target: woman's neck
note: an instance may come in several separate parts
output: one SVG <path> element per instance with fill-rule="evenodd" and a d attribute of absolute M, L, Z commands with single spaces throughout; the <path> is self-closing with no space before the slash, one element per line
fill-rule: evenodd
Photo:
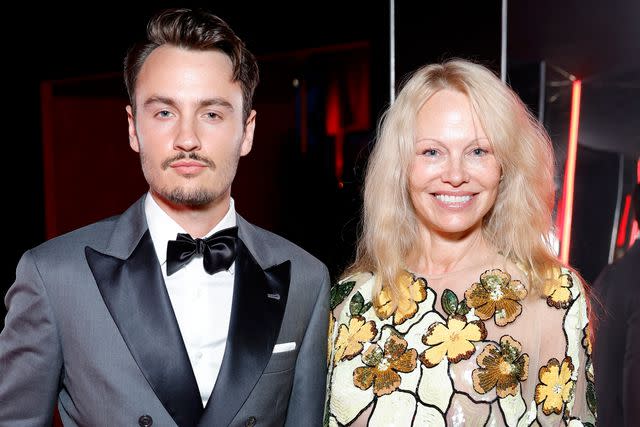
<path fill-rule="evenodd" d="M 484 239 L 481 227 L 468 233 L 453 235 L 446 235 L 422 229 L 421 236 L 422 243 L 419 253 L 414 254 L 410 259 L 411 261 L 408 266 L 412 271 L 427 276 L 435 276 L 458 271 L 488 263 L 498 256 L 497 250 Z"/>

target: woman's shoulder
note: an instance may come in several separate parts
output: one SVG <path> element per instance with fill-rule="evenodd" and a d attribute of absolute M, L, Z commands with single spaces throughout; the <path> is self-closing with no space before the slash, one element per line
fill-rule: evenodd
<path fill-rule="evenodd" d="M 542 291 L 543 297 L 546 298 L 548 305 L 558 308 L 568 308 L 575 300 L 584 301 L 588 296 L 589 288 L 585 281 L 575 269 L 565 266 L 554 266 L 546 269 Z"/>
<path fill-rule="evenodd" d="M 339 278 L 338 284 L 350 282 L 354 282 L 356 284 L 361 284 L 375 278 L 375 273 L 368 271 L 358 271 L 356 272 L 351 272 L 345 275 L 340 279 Z"/>
<path fill-rule="evenodd" d="M 345 302 L 351 301 L 354 297 L 358 298 L 360 297 L 370 299 L 373 288 L 375 284 L 375 274 L 371 272 L 363 271 L 359 272 L 353 272 L 343 277 L 331 287 L 330 294 L 330 308 L 336 316 L 341 312 Z M 359 297 L 355 296 L 360 293 Z"/>
<path fill-rule="evenodd" d="M 562 273 L 570 276 L 572 283 L 575 288 L 574 293 L 576 297 L 579 295 L 585 297 L 589 290 L 590 289 L 588 284 L 585 280 L 574 268 L 570 267 L 564 267 L 564 265 L 561 269 Z"/>

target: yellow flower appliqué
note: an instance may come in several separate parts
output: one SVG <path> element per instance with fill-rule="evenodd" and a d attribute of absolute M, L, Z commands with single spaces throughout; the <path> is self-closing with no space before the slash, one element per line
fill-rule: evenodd
<path fill-rule="evenodd" d="M 334 365 L 340 361 L 346 359 L 351 360 L 363 351 L 363 343 L 372 340 L 378 332 L 374 321 L 365 321 L 365 318 L 361 316 L 354 316 L 349 321 L 349 325 L 342 324 L 339 329 L 335 344 Z"/>
<path fill-rule="evenodd" d="M 585 349 L 587 355 L 591 357 L 592 351 L 592 340 L 591 329 L 589 325 L 588 326 L 587 324 L 583 330 L 584 333 L 582 341 L 582 345 Z"/>
<path fill-rule="evenodd" d="M 522 347 L 520 343 L 511 337 L 506 335 L 500 338 L 500 347 L 492 343 L 488 344 L 477 358 L 477 362 L 480 368 L 474 370 L 472 375 L 474 388 L 478 393 L 485 394 L 495 387 L 497 394 L 500 398 L 504 398 L 508 395 L 516 396 L 519 382 L 526 380 L 528 376 L 529 356 L 522 353 Z"/>
<path fill-rule="evenodd" d="M 417 352 L 414 348 L 407 351 L 407 341 L 392 333 L 384 345 L 384 351 L 376 344 L 370 346 L 362 356 L 362 359 L 366 366 L 356 368 L 353 373 L 354 383 L 357 387 L 363 390 L 367 390 L 373 385 L 373 391 L 376 396 L 381 396 L 389 394 L 398 389 L 401 383 L 401 378 L 397 372 L 401 372 L 405 373 L 413 371 L 416 367 L 417 357 Z"/>
<path fill-rule="evenodd" d="M 547 365 L 540 368 L 539 373 L 539 377 L 540 383 L 536 386 L 535 393 L 535 400 L 536 404 L 543 404 L 542 408 L 545 415 L 549 415 L 552 413 L 561 414 L 564 404 L 568 402 L 572 396 L 574 388 L 574 381 L 570 379 L 574 368 L 571 358 L 567 356 L 563 361 L 561 366 L 557 359 L 553 358 L 549 361 Z"/>
<path fill-rule="evenodd" d="M 401 324 L 415 315 L 418 310 L 418 304 L 426 299 L 427 294 L 426 290 L 427 284 L 424 278 L 417 278 L 410 273 L 404 271 L 398 275 L 396 283 L 400 293 L 400 297 L 395 312 L 392 308 L 391 299 L 391 294 L 385 287 L 374 299 L 374 308 L 378 317 L 383 320 L 388 318 L 393 314 L 394 316 L 393 321 L 395 325 Z"/>
<path fill-rule="evenodd" d="M 467 323 L 466 318 L 460 315 L 453 315 L 448 318 L 446 327 L 442 322 L 436 322 L 432 323 L 425 334 L 422 338 L 422 342 L 431 347 L 420 354 L 420 361 L 427 367 L 433 367 L 440 363 L 446 355 L 450 363 L 456 363 L 461 360 L 470 358 L 475 351 L 474 341 L 481 341 L 486 338 L 487 332 L 483 322 L 476 320 Z"/>
<path fill-rule="evenodd" d="M 485 271 L 480 277 L 480 282 L 472 285 L 465 293 L 466 302 L 468 306 L 475 309 L 475 313 L 481 320 L 486 320 L 494 316 L 497 326 L 504 326 L 513 321 L 520 315 L 522 308 L 519 302 L 525 298 L 527 294 L 527 290 L 521 282 L 517 280 L 511 280 L 510 274 L 497 269 Z"/>
<path fill-rule="evenodd" d="M 544 284 L 544 294 L 547 298 L 547 303 L 548 305 L 559 309 L 568 307 L 572 299 L 570 288 L 573 286 L 573 281 L 571 275 L 568 273 L 562 273 L 560 268 L 555 267 L 550 270 L 550 278 L 545 279 Z"/>

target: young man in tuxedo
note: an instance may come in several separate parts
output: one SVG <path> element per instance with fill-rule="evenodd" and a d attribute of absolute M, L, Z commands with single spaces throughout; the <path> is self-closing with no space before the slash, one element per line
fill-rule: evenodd
<path fill-rule="evenodd" d="M 148 25 L 147 40 L 131 48 L 125 60 L 125 79 L 130 98 L 127 111 L 130 147 L 139 154 L 149 191 L 121 215 L 88 226 L 49 241 L 25 253 L 17 267 L 16 280 L 6 296 L 8 314 L 0 339 L 0 426 L 50 425 L 56 402 L 64 426 L 252 426 L 321 426 L 325 388 L 329 277 L 325 265 L 287 240 L 250 224 L 236 213 L 230 191 L 240 157 L 251 151 L 256 120 L 251 100 L 259 78 L 255 58 L 224 21 L 207 12 L 173 8 L 157 14 Z"/>
<path fill-rule="evenodd" d="M 593 349 L 593 362 L 597 402 L 597 416 L 598 426 L 609 427 L 627 427 L 636 426 L 640 420 L 640 241 L 636 240 L 623 256 L 603 269 L 593 285 L 593 300 L 592 304 L 597 320 L 595 332 L 596 337 Z M 640 184 L 636 184 L 632 197 L 636 220 L 640 222 Z"/>

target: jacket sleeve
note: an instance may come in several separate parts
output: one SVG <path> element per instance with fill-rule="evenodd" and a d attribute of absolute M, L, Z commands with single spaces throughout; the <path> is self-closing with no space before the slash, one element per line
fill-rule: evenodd
<path fill-rule="evenodd" d="M 297 359 L 292 391 L 289 402 L 285 426 L 289 427 L 308 426 L 321 426 L 324 407 L 327 367 L 326 363 L 327 353 L 329 279 L 328 270 L 324 266 L 322 276 L 318 277 L 320 284 L 313 311 L 303 339 Z"/>
<path fill-rule="evenodd" d="M 624 414 L 625 425 L 632 425 L 640 421 L 640 316 L 640 291 L 637 286 L 633 287 L 631 283 L 626 283 L 631 291 L 630 297 L 627 302 L 626 337 L 626 342 L 624 351 L 623 370 L 623 376 L 622 403 Z"/>
<path fill-rule="evenodd" d="M 16 279 L 6 295 L 5 302 L 8 311 L 5 321 L 5 325 L 0 335 L 0 425 L 4 427 L 51 425 L 59 385 L 62 366 L 61 348 L 56 324 L 47 293 L 31 252 L 26 252 L 19 262 L 16 273 Z"/>

